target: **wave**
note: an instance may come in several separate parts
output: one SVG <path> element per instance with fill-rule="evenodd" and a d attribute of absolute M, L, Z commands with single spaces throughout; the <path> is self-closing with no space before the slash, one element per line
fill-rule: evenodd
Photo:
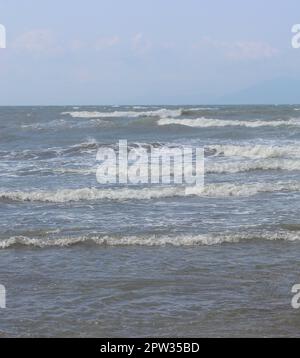
<path fill-rule="evenodd" d="M 127 117 L 131 118 L 142 117 L 159 117 L 163 118 L 172 117 L 179 117 L 182 113 L 182 109 L 156 109 L 158 110 L 138 111 L 116 111 L 112 112 L 86 111 L 82 111 L 62 112 L 61 115 L 69 115 L 74 118 L 110 118 Z"/>
<path fill-rule="evenodd" d="M 219 144 L 215 145 L 206 145 L 204 148 L 206 156 L 243 157 L 252 158 L 256 159 L 257 158 L 296 157 L 300 157 L 300 146 L 293 144 L 279 146 L 258 144 L 249 145 Z M 53 158 L 59 156 L 92 153 L 101 148 L 102 147 L 108 147 L 118 151 L 118 143 L 99 143 L 93 138 L 88 138 L 86 141 L 66 147 L 57 147 L 35 150 L 31 150 L 27 149 L 19 151 L 0 151 L 0 157 L 7 159 L 44 159 Z M 149 152 L 151 148 L 159 148 L 164 147 L 172 149 L 175 148 L 182 148 L 183 144 L 156 142 L 147 143 L 139 142 L 128 143 L 128 149 L 145 149 Z"/>
<path fill-rule="evenodd" d="M 288 192 L 300 191 L 300 182 L 277 182 L 273 183 L 254 183 L 244 184 L 224 183 L 208 184 L 203 187 L 199 186 L 176 186 L 152 188 L 134 189 L 129 188 L 107 189 L 88 188 L 74 189 L 63 189 L 55 191 L 33 191 L 29 192 L 17 191 L 0 191 L 0 201 L 32 202 L 61 203 L 79 201 L 85 201 L 108 200 L 116 201 L 137 200 L 147 200 L 174 197 L 196 196 L 203 197 L 229 197 L 252 196 L 261 193 Z"/>
<path fill-rule="evenodd" d="M 54 130 L 66 129 L 70 129 L 86 127 L 112 127 L 114 124 L 110 121 L 106 121 L 102 119 L 96 118 L 94 118 L 90 120 L 92 121 L 85 121 L 84 124 L 82 122 L 74 121 L 69 121 L 66 119 L 60 119 L 47 122 L 40 122 L 29 124 L 22 124 L 21 127 L 25 130 L 44 131 L 53 129 Z"/>
<path fill-rule="evenodd" d="M 95 150 L 101 147 L 101 145 L 95 139 L 91 138 L 84 142 L 67 147 L 63 148 L 64 147 L 55 147 L 43 149 L 35 150 L 36 149 L 30 150 L 29 149 L 18 151 L 0 151 L 0 157 L 5 159 L 24 160 L 30 160 L 51 159 L 56 157 L 60 157 L 66 155 L 72 155 L 86 153 L 90 153 Z"/>
<path fill-rule="evenodd" d="M 119 200 L 119 201 L 132 199 L 141 200 L 154 199 L 179 195 L 184 193 L 184 188 L 180 188 L 168 187 L 170 188 L 156 189 L 152 189 L 144 188 L 139 190 L 137 189 L 101 189 L 93 188 L 71 189 L 65 189 L 54 191 L 40 191 L 24 192 L 20 191 L 10 192 L 0 192 L 0 201 L 5 200 L 27 202 L 45 202 L 60 203 L 85 200 Z"/>
<path fill-rule="evenodd" d="M 103 147 L 107 147 L 113 149 L 117 151 L 119 147 L 118 143 L 98 143 L 94 138 L 89 138 L 84 142 L 70 146 L 66 147 L 57 147 L 35 150 L 27 150 L 29 149 L 18 151 L 0 151 L 0 156 L 4 159 L 12 159 L 17 160 L 27 159 L 25 160 L 49 159 L 57 157 L 78 155 L 83 154 L 89 154 L 94 153 L 96 156 L 96 150 Z M 138 142 L 134 142 L 132 143 L 128 143 L 128 150 L 142 148 L 148 151 L 152 148 L 158 148 L 166 146 L 170 148 L 176 147 L 176 145 L 167 145 L 163 143 L 157 142 L 146 143 Z"/>
<path fill-rule="evenodd" d="M 246 162 L 231 162 L 209 163 L 205 165 L 205 174 L 232 174 L 253 171 L 281 170 L 288 171 L 300 171 L 300 160 L 290 160 L 267 159 L 263 160 L 258 160 Z M 92 175 L 96 175 L 97 169 L 91 165 L 92 166 L 72 167 L 40 167 L 32 168 L 32 167 L 9 171 L 8 173 L 13 173 L 17 176 L 34 175 L 40 174 L 45 175 L 80 175 L 85 176 Z M 144 175 L 140 175 L 142 182 L 147 183 L 148 181 L 148 163 L 142 163 L 141 166 L 142 170 L 141 171 Z M 151 174 L 161 179 L 164 177 L 161 173 L 160 166 L 151 167 Z M 170 179 L 174 178 L 174 174 L 179 171 L 172 167 L 170 169 Z M 193 170 L 192 168 L 184 174 L 188 175 L 193 175 Z M 119 173 L 123 173 L 124 176 L 126 172 L 120 170 Z M 110 180 L 114 181 L 114 176 L 112 176 Z M 107 180 L 107 174 L 104 179 Z M 169 177 L 166 174 L 165 178 Z M 181 166 L 177 168 L 180 170 Z"/>
<path fill-rule="evenodd" d="M 210 173 L 234 173 L 251 171 L 260 170 L 276 170 L 295 171 L 300 170 L 300 160 L 291 160 L 283 159 L 285 160 L 271 159 L 266 159 L 264 160 L 259 160 L 247 162 L 230 162 L 216 163 L 212 163 L 206 166 L 205 172 L 209 174 Z"/>
<path fill-rule="evenodd" d="M 280 171 L 300 171 L 300 162 L 289 161 L 285 162 L 273 161 L 275 162 L 260 161 L 255 162 L 243 163 L 236 162 L 222 163 L 215 163 L 206 165 L 205 174 L 233 174 L 254 171 Z M 77 168 L 67 167 L 60 167 L 56 168 L 41 168 L 31 169 L 24 168 L 16 171 L 12 170 L 2 174 L 0 176 L 13 177 L 33 176 L 40 175 L 46 176 L 57 175 L 72 175 L 85 176 L 96 175 L 96 168 L 84 167 Z M 161 175 L 160 168 L 151 168 L 151 174 L 162 179 L 167 180 L 169 175 L 165 176 Z M 139 176 L 142 182 L 147 183 L 148 181 L 148 174 Z M 6 193 L 2 193 L 4 197 L 0 197 L 0 200 L 15 200 L 7 197 Z M 157 197 L 156 193 L 149 193 L 149 199 Z M 132 199 L 143 199 L 138 197 L 138 194 L 134 193 Z M 174 170 L 171 170 L 170 175 L 171 181 L 174 177 Z M 118 200 L 111 195 L 111 197 L 102 197 L 105 199 Z M 24 199 L 24 201 L 36 201 L 33 197 L 33 200 L 29 199 Z M 182 195 L 179 193 L 175 193 L 171 196 Z M 111 181 L 113 182 L 115 176 L 111 176 Z M 108 180 L 107 174 L 103 179 L 104 180 Z M 130 193 L 128 199 L 131 199 Z M 95 194 L 95 200 L 98 198 Z M 162 195 L 162 197 L 169 195 Z M 189 172 L 185 174 L 189 175 Z M 192 170 L 190 172 L 192 175 Z M 146 194 L 145 199 L 147 199 Z M 67 201 L 72 201 L 71 199 Z"/>
<path fill-rule="evenodd" d="M 56 238 L 34 238 L 23 236 L 16 236 L 5 239 L 0 239 L 0 249 L 4 249 L 21 246 L 30 246 L 38 248 L 63 247 L 86 244 L 104 246 L 207 246 L 234 243 L 238 243 L 244 241 L 254 240 L 283 241 L 287 241 L 292 242 L 300 240 L 300 232 L 293 232 L 281 231 L 283 232 L 240 233 L 228 234 L 230 233 L 218 234 L 186 235 L 173 236 L 165 236 L 155 235 L 112 237 L 114 236 L 88 236 Z"/>
<path fill-rule="evenodd" d="M 252 121 L 228 120 L 216 119 L 212 119 L 204 117 L 200 117 L 202 118 L 190 119 L 163 118 L 159 119 L 157 123 L 161 126 L 170 125 L 179 125 L 193 127 L 205 128 L 214 127 L 237 126 L 241 126 L 253 128 L 269 126 L 273 127 L 286 126 L 300 126 L 300 119 L 293 118 L 288 120 L 264 121 L 260 120 Z"/>
<path fill-rule="evenodd" d="M 287 157 L 300 157 L 300 149 L 299 145 L 288 145 L 284 146 L 262 145 L 213 145 L 211 146 L 207 146 L 206 149 L 210 155 L 230 157 L 234 156 L 252 158 L 264 158 Z"/>
<path fill-rule="evenodd" d="M 284 182 L 265 183 L 260 183 L 237 184 L 231 183 L 221 183 L 211 184 L 205 185 L 203 189 L 195 186 L 186 187 L 185 191 L 185 195 L 199 196 L 208 197 L 244 197 L 253 196 L 262 193 L 290 192 L 300 191 L 300 182 L 292 182 L 282 183 Z"/>
<path fill-rule="evenodd" d="M 207 111 L 217 111 L 220 109 L 216 107 L 196 107 L 194 108 L 183 108 L 182 111 L 182 115 L 195 115 L 200 114 Z"/>
<path fill-rule="evenodd" d="M 259 160 L 244 162 L 233 162 L 211 163 L 205 165 L 205 174 L 222 174 L 231 173 L 231 174 L 243 172 L 254 171 L 280 170 L 289 171 L 300 171 L 300 160 L 284 159 L 285 160 L 273 159 L 262 159 L 264 160 Z M 59 174 L 74 174 L 89 175 L 96 174 L 96 168 L 54 168 L 52 171 Z M 160 167 L 151 167 L 151 174 L 157 176 L 161 177 L 160 171 Z M 145 178 L 148 178 L 148 163 L 141 164 L 141 166 L 144 167 L 143 173 L 147 173 Z M 175 170 L 172 166 L 170 173 L 171 178 L 173 178 Z M 186 175 L 194 173 L 192 168 L 190 171 L 186 171 Z M 123 173 L 120 170 L 119 173 Z M 182 167 L 180 165 L 179 169 Z"/>

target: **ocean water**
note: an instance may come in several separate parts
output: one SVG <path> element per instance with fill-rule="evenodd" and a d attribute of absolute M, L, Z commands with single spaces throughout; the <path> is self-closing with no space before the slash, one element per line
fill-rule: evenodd
<path fill-rule="evenodd" d="M 146 336 L 181 337 L 300 336 L 300 312 L 291 306 L 292 286 L 300 282 L 299 262 L 300 248 L 300 106 L 118 106 L 62 107 L 0 107 L 0 283 L 6 287 L 6 309 L 0 309 L 0 337 L 142 337 Z M 137 185 L 99 184 L 96 179 L 96 150 L 105 147 L 115 149 L 121 139 L 126 139 L 130 148 L 176 148 L 184 145 L 205 148 L 205 185 L 203 190 L 194 190 L 185 185 L 149 184 Z"/>

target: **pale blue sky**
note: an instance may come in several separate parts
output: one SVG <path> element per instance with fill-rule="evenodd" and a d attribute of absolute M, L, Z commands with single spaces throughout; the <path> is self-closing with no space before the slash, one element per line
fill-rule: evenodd
<path fill-rule="evenodd" d="M 0 23 L 6 26 L 7 34 L 7 49 L 0 49 L 0 105 L 61 104 L 166 104 L 234 102 L 238 102 L 243 89 L 264 87 L 259 99 L 249 90 L 245 101 L 252 102 L 281 102 L 295 102 L 295 93 L 299 93 L 300 65 L 300 51 L 291 47 L 291 26 L 300 22 L 300 11 L 299 0 L 205 0 L 42 0 L 0 0 Z M 264 96 L 268 86 L 278 87 L 279 92 Z M 284 83 L 284 96 L 280 97 L 281 83 Z"/>

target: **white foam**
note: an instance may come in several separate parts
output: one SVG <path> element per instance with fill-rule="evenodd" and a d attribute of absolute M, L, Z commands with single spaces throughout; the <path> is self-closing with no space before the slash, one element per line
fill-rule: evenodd
<path fill-rule="evenodd" d="M 185 186 L 174 186 L 154 188 L 133 189 L 129 188 L 113 189 L 81 188 L 83 189 L 65 189 L 54 191 L 33 191 L 29 192 L 15 191 L 4 191 L 0 192 L 0 200 L 8 200 L 26 202 L 39 202 L 60 203 L 85 200 L 113 200 L 117 201 L 132 200 L 146 200 L 180 196 L 218 197 L 245 196 L 252 196 L 261 193 L 268 193 L 285 191 L 286 192 L 300 191 L 300 182 L 276 182 L 274 183 L 256 183 L 242 184 L 226 183 L 206 184 L 204 188 L 195 186 L 183 187 Z"/>
<path fill-rule="evenodd" d="M 234 173 L 251 171 L 256 170 L 280 170 L 293 171 L 300 170 L 300 160 L 276 159 L 263 159 L 259 160 L 244 162 L 232 162 L 212 163 L 206 165 L 206 173 Z"/>
<path fill-rule="evenodd" d="M 158 120 L 157 124 L 162 126 L 167 125 L 180 125 L 184 126 L 204 128 L 211 127 L 239 126 L 243 126 L 252 128 L 268 126 L 274 127 L 283 126 L 300 126 L 300 120 L 298 119 L 281 120 L 271 121 L 265 121 L 259 120 L 251 121 L 229 120 L 213 119 L 202 117 L 201 118 L 191 119 L 162 118 Z"/>
<path fill-rule="evenodd" d="M 290 182 L 286 183 L 278 182 L 273 183 L 251 183 L 245 184 L 223 183 L 211 184 L 205 185 L 203 191 L 201 188 L 193 187 L 187 187 L 185 191 L 185 195 L 190 195 L 212 197 L 237 197 L 244 196 L 246 197 L 256 195 L 260 193 L 267 193 L 287 191 L 287 192 L 298 191 L 300 190 L 300 182 Z"/>
<path fill-rule="evenodd" d="M 235 156 L 253 158 L 264 158 L 287 157 L 300 157 L 300 145 L 273 146 L 275 145 L 214 145 L 206 147 L 211 151 L 215 151 L 215 155 L 221 155 L 230 157 L 231 156 Z"/>
<path fill-rule="evenodd" d="M 0 240 L 0 249 L 6 249 L 15 246 L 31 246 L 39 248 L 60 247 L 67 247 L 82 244 L 93 244 L 101 246 L 179 246 L 205 246 L 218 245 L 226 243 L 237 243 L 248 240 L 289 241 L 291 242 L 300 240 L 300 232 L 294 231 L 296 232 L 278 231 L 280 232 L 271 232 L 249 233 L 250 232 L 229 234 L 230 233 L 218 234 L 186 235 L 172 236 L 149 235 L 116 237 L 110 236 L 88 236 L 57 238 L 33 238 L 22 236 L 9 237 L 9 238 Z"/>
<path fill-rule="evenodd" d="M 184 193 L 184 188 L 165 187 L 167 188 L 151 189 L 145 188 L 140 190 L 136 189 L 99 189 L 93 188 L 71 189 L 66 189 L 50 192 L 52 191 L 40 191 L 24 192 L 20 191 L 12 192 L 0 192 L 0 198 L 8 200 L 19 201 L 29 201 L 48 202 L 61 203 L 73 201 L 88 200 L 127 200 L 131 199 L 142 200 L 152 199 L 175 196 L 180 193 Z"/>
<path fill-rule="evenodd" d="M 50 169 L 46 169 L 44 170 L 51 171 L 54 173 L 61 174 L 74 174 L 87 176 L 88 175 L 96 174 L 96 169 L 90 168 L 73 168 L 61 167 L 59 168 Z"/>
<path fill-rule="evenodd" d="M 181 115 L 182 111 L 181 109 L 157 109 L 159 110 L 139 111 L 115 111 L 111 112 L 87 111 L 81 111 L 63 112 L 60 114 L 65 115 L 69 115 L 74 118 L 106 118 L 129 117 L 133 118 L 140 117 L 159 117 L 163 118 L 170 117 L 176 117 Z"/>
<path fill-rule="evenodd" d="M 192 108 L 185 108 L 183 109 L 183 113 L 193 112 L 196 111 L 196 112 L 199 111 L 216 111 L 220 108 L 214 107 L 194 107 Z"/>
<path fill-rule="evenodd" d="M 300 170 L 300 160 L 284 159 L 264 159 L 260 160 L 256 160 L 244 162 L 237 161 L 233 162 L 221 162 L 215 163 L 211 162 L 205 164 L 205 173 L 208 174 L 236 173 L 259 170 L 277 170 L 296 171 Z M 89 175 L 96 175 L 96 168 L 86 167 L 73 168 L 71 167 L 59 167 L 57 168 L 48 168 L 38 169 L 59 174 Z M 140 175 L 140 179 L 146 184 L 148 181 L 148 163 L 143 163 L 139 165 L 142 168 L 141 172 L 147 174 Z M 159 166 L 151 166 L 151 175 L 157 177 L 162 177 Z M 181 164 L 174 168 L 172 166 L 170 172 L 170 177 L 173 178 L 174 172 L 178 173 L 181 168 Z M 193 175 L 193 170 L 191 167 L 190 170 L 186 170 L 185 175 Z M 126 175 L 126 170 L 119 170 L 120 174 Z M 111 176 L 110 178 L 113 183 L 114 176 Z M 104 179 L 108 179 L 107 174 Z"/>

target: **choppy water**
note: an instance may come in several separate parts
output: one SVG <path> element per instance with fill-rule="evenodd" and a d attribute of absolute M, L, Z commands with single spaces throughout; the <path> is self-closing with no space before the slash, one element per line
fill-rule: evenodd
<path fill-rule="evenodd" d="M 5 284 L 7 291 L 7 309 L 1 310 L 0 335 L 7 336 L 251 336 L 298 336 L 300 331 L 300 312 L 291 308 L 291 286 L 300 281 L 298 259 L 300 251 L 300 106 L 208 106 L 48 107 L 1 107 L 0 113 L 0 284 Z M 96 180 L 96 151 L 103 146 L 115 148 L 119 139 L 127 139 L 130 147 L 178 147 L 185 145 L 205 148 L 205 186 L 203 191 L 179 185 L 100 185 Z"/>

